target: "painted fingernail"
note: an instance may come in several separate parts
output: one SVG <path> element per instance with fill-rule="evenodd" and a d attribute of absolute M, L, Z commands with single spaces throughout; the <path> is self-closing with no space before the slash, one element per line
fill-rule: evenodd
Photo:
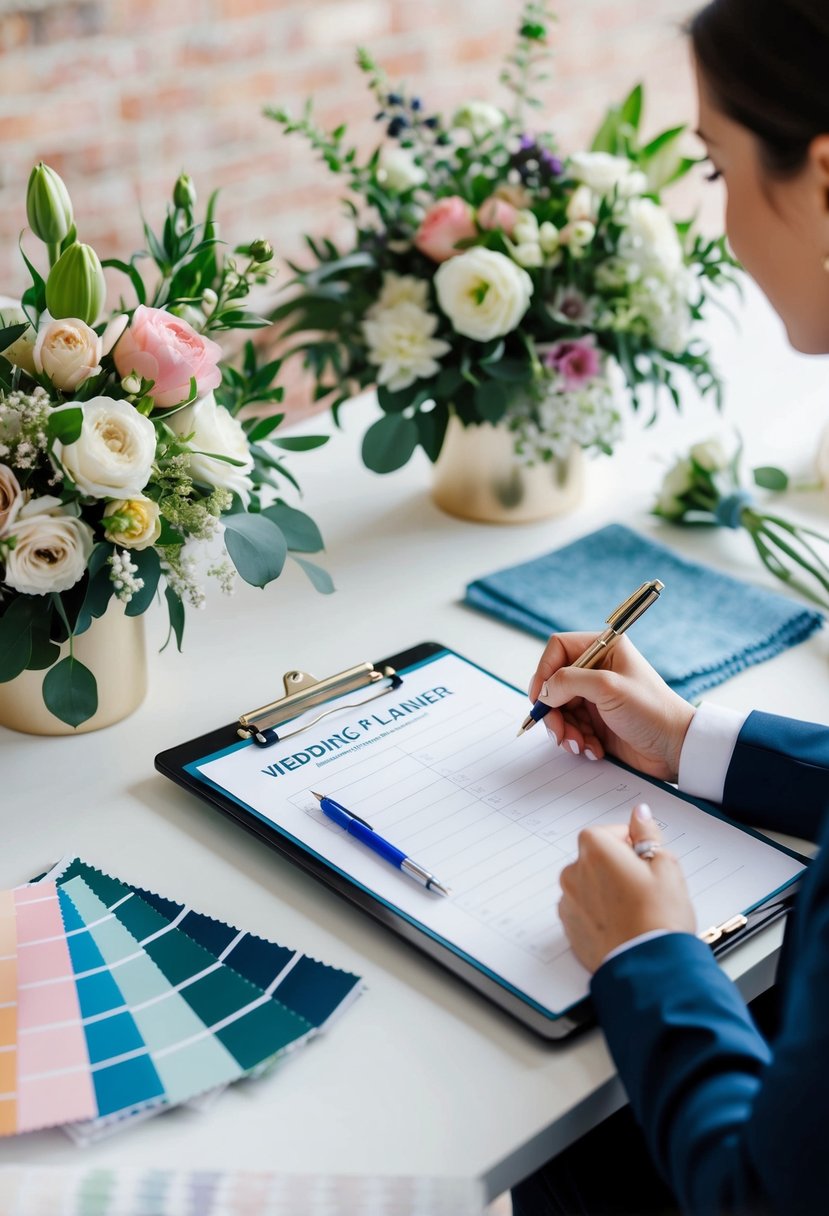
<path fill-rule="evenodd" d="M 579 746 L 574 739 L 567 740 L 567 745 L 574 754 L 579 755 Z"/>
<path fill-rule="evenodd" d="M 647 803 L 640 803 L 633 808 L 633 813 L 637 819 L 643 822 L 648 823 L 652 821 L 653 817 L 650 807 Z"/>
<path fill-rule="evenodd" d="M 587 759 L 591 761 L 596 761 L 598 758 L 594 752 L 590 748 L 585 748 L 584 754 Z"/>

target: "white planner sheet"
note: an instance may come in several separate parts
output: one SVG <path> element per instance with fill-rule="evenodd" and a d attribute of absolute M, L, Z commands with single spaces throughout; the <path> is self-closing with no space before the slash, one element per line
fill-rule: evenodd
<path fill-rule="evenodd" d="M 560 870 L 576 856 L 578 833 L 584 826 L 626 822 L 636 801 L 647 799 L 668 846 L 678 857 L 690 889 L 701 930 L 757 905 L 802 873 L 802 862 L 607 760 L 593 761 L 556 747 L 542 725 L 515 737 L 529 706 L 525 697 L 457 656 L 444 654 L 404 674 L 403 686 L 356 708 L 340 708 L 308 729 L 264 749 L 248 743 L 189 766 L 405 914 L 439 936 L 551 1013 L 560 1013 L 587 995 L 589 977 L 570 951 L 557 914 Z M 338 800 L 452 889 L 449 899 L 431 894 L 348 835 L 319 811 L 312 789 Z M 362 699 L 359 693 L 342 699 L 344 707 Z M 304 716 L 310 723 L 319 708 Z"/>

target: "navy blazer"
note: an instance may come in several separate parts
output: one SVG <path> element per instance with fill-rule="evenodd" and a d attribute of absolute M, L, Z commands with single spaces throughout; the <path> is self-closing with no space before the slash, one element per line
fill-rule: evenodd
<path fill-rule="evenodd" d="M 757 1030 L 738 991 L 718 967 L 709 947 L 690 934 L 672 933 L 634 946 L 600 967 L 590 984 L 595 1007 L 613 1056 L 656 1163 L 687 1212 L 707 1216 L 722 1213 L 816 1216 L 829 1212 L 829 728 L 753 712 L 743 726 L 727 773 L 722 807 L 731 817 L 821 842 L 821 851 L 808 869 L 787 926 L 778 978 L 781 998 L 781 1028 L 770 1046 Z"/>

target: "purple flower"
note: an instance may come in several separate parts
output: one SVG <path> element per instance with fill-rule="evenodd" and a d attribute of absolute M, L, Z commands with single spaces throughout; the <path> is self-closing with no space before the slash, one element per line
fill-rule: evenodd
<path fill-rule="evenodd" d="M 600 374 L 601 366 L 600 354 L 591 335 L 580 339 L 568 340 L 561 340 L 553 344 L 543 355 L 543 363 L 562 377 L 568 391 L 580 389 Z"/>

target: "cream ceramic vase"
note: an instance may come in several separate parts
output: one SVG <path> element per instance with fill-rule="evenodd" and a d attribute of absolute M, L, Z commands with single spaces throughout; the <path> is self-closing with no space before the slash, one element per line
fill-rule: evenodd
<path fill-rule="evenodd" d="M 98 709 L 92 717 L 75 729 L 52 715 L 43 702 L 42 687 L 45 671 L 25 671 L 11 681 L 0 683 L 0 726 L 31 734 L 57 736 L 90 732 L 110 725 L 128 716 L 141 704 L 147 692 L 147 671 L 143 616 L 127 617 L 119 601 L 113 600 L 103 617 L 93 621 L 89 629 L 74 640 L 74 656 L 92 671 L 96 679 L 98 692 Z M 61 659 L 69 653 L 68 642 L 61 646 Z"/>
<path fill-rule="evenodd" d="M 584 479 L 584 459 L 582 450 L 574 445 L 568 458 L 526 466 L 519 461 L 514 452 L 515 436 L 505 427 L 483 423 L 466 427 L 452 415 L 434 471 L 432 497 L 437 506 L 448 514 L 476 522 L 506 524 L 531 522 L 551 518 L 570 511 L 582 498 Z"/>

